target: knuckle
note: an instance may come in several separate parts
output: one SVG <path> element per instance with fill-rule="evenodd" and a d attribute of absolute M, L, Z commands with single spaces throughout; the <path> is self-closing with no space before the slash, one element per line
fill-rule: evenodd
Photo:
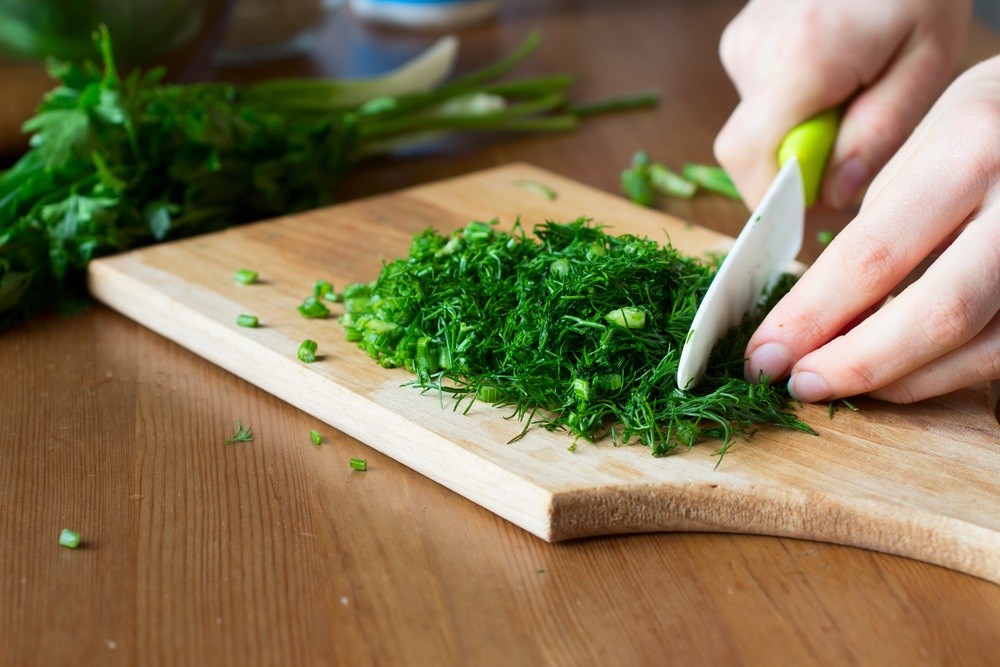
<path fill-rule="evenodd" d="M 927 342 L 935 348 L 951 349 L 971 338 L 978 330 L 978 317 L 974 301 L 965 297 L 959 293 L 952 292 L 945 294 L 938 294 L 926 301 L 924 316 L 918 320 L 919 327 Z"/>
<path fill-rule="evenodd" d="M 840 367 L 838 375 L 841 386 L 848 388 L 850 394 L 858 394 L 870 392 L 881 387 L 884 382 L 871 366 L 864 362 L 845 360 Z"/>
<path fill-rule="evenodd" d="M 882 388 L 877 392 L 877 398 L 895 404 L 911 404 L 923 399 L 922 396 L 916 394 L 910 386 L 905 382 L 897 382 Z"/>
<path fill-rule="evenodd" d="M 974 351 L 974 359 L 975 367 L 979 370 L 982 381 L 989 382 L 1000 379 L 1000 342 L 994 345 L 980 346 Z"/>
<path fill-rule="evenodd" d="M 880 238 L 868 235 L 855 248 L 845 249 L 840 260 L 843 272 L 851 285 L 862 290 L 868 296 L 883 296 L 894 287 L 899 278 L 900 262 L 895 255 L 893 246 Z"/>

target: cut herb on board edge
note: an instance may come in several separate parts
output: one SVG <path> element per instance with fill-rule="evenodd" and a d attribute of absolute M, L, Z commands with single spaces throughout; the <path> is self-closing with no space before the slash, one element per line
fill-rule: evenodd
<path fill-rule="evenodd" d="M 789 275 L 764 299 L 759 314 L 747 317 L 716 345 L 703 381 L 694 391 L 677 389 L 676 374 L 680 350 L 697 307 L 718 265 L 700 262 L 647 239 L 628 235 L 612 236 L 583 218 L 567 223 L 546 222 L 529 235 L 518 222 L 510 232 L 497 231 L 494 224 L 475 221 L 446 237 L 431 229 L 414 236 L 409 256 L 386 264 L 374 282 L 346 286 L 342 322 L 346 337 L 385 367 L 403 366 L 417 375 L 408 385 L 454 399 L 454 410 L 468 410 L 477 400 L 494 404 L 525 424 L 521 435 L 533 426 L 570 432 L 577 439 L 593 441 L 607 436 L 616 444 L 638 439 L 659 456 L 710 437 L 721 441 L 720 454 L 725 452 L 735 435 L 747 435 L 760 424 L 813 432 L 789 410 L 791 399 L 782 387 L 742 379 L 745 343 L 765 313 L 792 284 Z"/>
<path fill-rule="evenodd" d="M 574 80 L 569 74 L 498 80 L 530 55 L 541 39 L 534 33 L 509 55 L 478 71 L 428 89 L 399 92 L 398 79 L 354 82 L 311 80 L 274 80 L 243 87 L 222 83 L 164 84 L 162 70 L 118 72 L 106 29 L 95 36 L 101 64 L 52 63 L 49 71 L 58 82 L 23 128 L 32 135 L 30 150 L 0 177 L 0 329 L 39 309 L 54 306 L 84 293 L 83 270 L 92 258 L 159 241 L 217 230 L 231 225 L 304 210 L 333 202 L 336 184 L 358 161 L 452 131 L 560 132 L 575 128 L 581 118 L 597 109 L 632 108 L 656 103 L 656 96 L 642 95 L 575 108 L 567 104 L 567 90 Z"/>

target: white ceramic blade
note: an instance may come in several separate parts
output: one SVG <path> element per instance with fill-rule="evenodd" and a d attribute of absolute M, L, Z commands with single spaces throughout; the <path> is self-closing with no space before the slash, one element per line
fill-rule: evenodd
<path fill-rule="evenodd" d="M 734 325 L 740 322 L 744 314 L 756 308 L 766 287 L 775 281 L 798 254 L 803 242 L 805 207 L 801 170 L 797 159 L 793 157 L 785 162 L 759 205 L 753 212 L 719 269 L 695 315 L 681 354 L 677 377 L 678 387 L 688 389 L 696 385 L 704 374 L 710 354 L 716 342 Z"/>

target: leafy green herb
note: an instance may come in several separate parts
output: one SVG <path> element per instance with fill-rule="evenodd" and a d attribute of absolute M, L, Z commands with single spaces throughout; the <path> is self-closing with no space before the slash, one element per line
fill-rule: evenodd
<path fill-rule="evenodd" d="M 54 63 L 49 71 L 59 81 L 23 128 L 32 135 L 30 150 L 0 177 L 0 327 L 84 291 L 83 271 L 91 258 L 146 244 L 220 229 L 231 225 L 312 208 L 333 201 L 335 186 L 356 162 L 452 131 L 566 131 L 576 127 L 581 113 L 566 106 L 566 92 L 574 79 L 566 75 L 497 80 L 525 59 L 540 41 L 534 34 L 507 57 L 479 71 L 429 89 L 400 92 L 410 76 L 367 82 L 276 80 L 243 87 L 224 83 L 164 84 L 162 70 L 119 74 L 106 29 L 95 37 L 101 64 Z M 650 97 L 629 105 L 654 102 Z"/>
<path fill-rule="evenodd" d="M 251 428 L 244 427 L 242 420 L 237 420 L 236 431 L 234 435 L 224 441 L 224 445 L 230 445 L 242 442 L 251 442 L 253 439 L 253 433 Z"/>
<path fill-rule="evenodd" d="M 76 549 L 81 543 L 81 534 L 72 530 L 63 528 L 59 537 L 59 545 L 72 549 Z"/>
<path fill-rule="evenodd" d="M 259 278 L 259 272 L 248 269 L 239 269 L 234 274 L 234 281 L 241 284 L 248 285 L 257 283 Z"/>
<path fill-rule="evenodd" d="M 317 357 L 316 353 L 318 349 L 318 345 L 315 340 L 307 339 L 300 344 L 300 346 L 297 351 L 297 358 L 304 363 L 312 363 L 316 361 Z"/>
<path fill-rule="evenodd" d="M 320 319 L 325 318 L 329 316 L 329 309 L 315 296 L 308 296 L 298 308 L 299 313 L 305 318 Z"/>
<path fill-rule="evenodd" d="M 318 446 L 322 445 L 323 437 L 317 430 L 313 429 L 310 432 L 310 438 L 314 445 Z"/>
<path fill-rule="evenodd" d="M 250 328 L 257 328 L 259 325 L 259 319 L 257 316 L 248 314 L 241 314 L 236 318 L 236 323 L 238 326 Z"/>
<path fill-rule="evenodd" d="M 756 423 L 812 431 L 788 410 L 790 398 L 782 387 L 743 380 L 743 354 L 747 341 L 762 316 L 792 284 L 789 276 L 763 301 L 759 314 L 747 317 L 715 347 L 703 382 L 695 390 L 683 391 L 675 385 L 680 350 L 698 305 L 717 267 L 682 255 L 673 248 L 631 235 L 612 236 L 583 219 L 567 223 L 547 222 L 529 235 L 519 223 L 508 233 L 495 230 L 494 224 L 475 221 L 446 237 L 430 229 L 414 237 L 408 257 L 387 263 L 373 284 L 359 283 L 345 287 L 345 314 L 340 318 L 347 338 L 384 366 L 403 366 L 417 375 L 409 384 L 421 390 L 454 397 L 456 409 L 479 400 L 512 410 L 512 417 L 524 422 L 524 432 L 534 424 L 551 430 L 569 430 L 575 437 L 591 441 L 609 435 L 615 444 L 637 438 L 659 456 L 705 438 L 720 439 L 724 453 L 734 435 L 748 435 Z"/>
<path fill-rule="evenodd" d="M 349 464 L 352 469 L 358 471 L 367 471 L 367 463 L 365 459 L 355 458 L 351 457 Z"/>

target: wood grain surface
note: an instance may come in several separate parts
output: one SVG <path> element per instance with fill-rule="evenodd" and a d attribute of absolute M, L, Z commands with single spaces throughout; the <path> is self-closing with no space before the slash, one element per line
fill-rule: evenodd
<path fill-rule="evenodd" d="M 445 234 L 474 220 L 495 219 L 502 230 L 519 222 L 529 229 L 548 220 L 569 221 L 586 214 L 614 234 L 632 234 L 667 241 L 691 256 L 724 251 L 732 240 L 528 165 L 515 164 L 325 209 L 126 253 L 90 263 L 89 288 L 97 299 L 172 340 L 546 540 L 661 530 L 748 532 L 814 539 L 877 549 L 951 567 L 1000 583 L 1000 446 L 985 386 L 904 408 L 868 401 L 858 413 L 831 419 L 823 406 L 805 406 L 798 412 L 821 436 L 764 428 L 720 462 L 706 445 L 655 460 L 644 446 L 581 445 L 571 452 L 569 436 L 536 428 L 509 445 L 522 427 L 499 410 L 480 404 L 465 414 L 443 398 L 401 386 L 412 377 L 405 369 L 384 370 L 344 338 L 339 324 L 302 318 L 296 310 L 317 278 L 333 279 L 335 285 L 375 279 L 382 262 L 406 256 L 412 236 L 431 226 Z M 320 343 L 318 362 L 305 365 L 295 357 L 300 342 L 308 338 Z M 235 284 L 230 274 L 244 265 L 262 271 L 262 285 Z M 264 326 L 252 330 L 235 324 L 240 313 L 257 315 Z M 543 184 L 558 194 L 554 200 L 524 188 L 524 182 Z"/>
<path fill-rule="evenodd" d="M 720 533 L 662 533 L 590 538 L 550 544 L 104 306 L 96 305 L 71 318 L 45 314 L 0 336 L 0 665 L 330 665 L 994 665 L 1000 652 L 1000 585 L 908 558 L 807 540 Z M 461 32 L 460 71 L 467 71 L 508 51 L 531 29 L 541 29 L 544 44 L 518 72 L 526 75 L 570 71 L 577 75 L 574 98 L 591 99 L 656 85 L 664 95 L 656 111 L 595 118 L 570 135 L 463 138 L 428 151 L 361 164 L 339 187 L 341 200 L 379 194 L 521 159 L 608 192 L 617 192 L 618 172 L 638 147 L 670 163 L 712 160 L 711 141 L 737 100 L 716 57 L 719 34 L 743 3 L 736 0 L 505 0 L 498 22 Z M 216 70 L 215 78 L 246 80 L 278 75 L 359 75 L 396 65 L 434 40 L 437 35 L 369 29 L 344 9 L 326 20 L 305 56 L 242 70 Z M 747 217 L 742 205 L 698 196 L 689 202 L 658 201 L 658 208 L 732 236 Z M 818 211 L 809 216 L 804 262 L 817 256 L 816 230 L 841 228 L 851 215 Z M 1000 50 L 998 36 L 978 26 L 970 33 L 962 67 Z M 255 442 L 224 447 L 238 417 L 255 427 Z M 57 546 L 60 528 L 80 530 L 85 544 L 76 552 Z M 368 472 L 355 473 L 345 464 L 352 455 L 368 459 Z M 319 449 L 308 440 L 312 427 L 327 436 Z"/>

